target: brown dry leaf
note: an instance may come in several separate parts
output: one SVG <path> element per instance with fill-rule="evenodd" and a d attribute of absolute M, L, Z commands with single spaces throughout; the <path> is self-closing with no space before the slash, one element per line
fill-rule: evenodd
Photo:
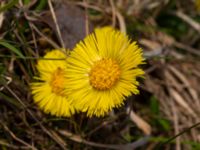
<path fill-rule="evenodd" d="M 139 128 L 145 133 L 143 134 L 150 135 L 152 130 L 150 125 L 138 115 L 132 110 L 131 111 L 129 107 L 127 110 L 128 115 L 129 113 L 130 118 L 138 127 Z"/>
<path fill-rule="evenodd" d="M 64 1 L 57 1 L 55 4 L 54 9 L 58 25 L 60 29 L 61 35 L 64 42 L 66 48 L 70 48 L 71 50 L 75 45 L 76 43 L 83 39 L 86 35 L 86 28 L 85 11 L 81 9 L 72 3 Z M 57 33 L 55 24 L 52 18 L 51 13 L 49 11 L 43 15 L 41 19 L 43 21 L 49 25 L 53 30 L 56 34 Z M 89 25 L 90 31 L 92 31 L 92 26 L 90 22 Z"/>

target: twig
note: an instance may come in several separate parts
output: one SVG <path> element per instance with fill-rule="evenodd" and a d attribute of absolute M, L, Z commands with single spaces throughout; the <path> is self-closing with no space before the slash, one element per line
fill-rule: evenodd
<path fill-rule="evenodd" d="M 120 30 L 122 32 L 126 34 L 126 26 L 124 18 L 119 11 L 116 11 L 116 16 L 119 22 Z"/>
<path fill-rule="evenodd" d="M 48 0 L 49 7 L 53 18 L 54 22 L 56 26 L 56 28 L 58 35 L 60 41 L 63 49 L 60 50 L 64 50 L 65 46 L 64 42 L 62 38 L 59 26 L 57 20 L 55 13 L 55 12 L 52 5 L 51 0 Z"/>
<path fill-rule="evenodd" d="M 103 13 L 103 10 L 99 7 L 95 5 L 91 5 L 87 3 L 83 2 L 76 2 L 75 4 L 82 7 L 86 7 L 100 12 Z"/>
<path fill-rule="evenodd" d="M 40 32 L 34 24 L 30 23 L 30 25 L 41 37 L 46 38 L 44 39 L 48 41 L 47 42 L 51 44 L 54 48 L 59 49 L 60 48 L 55 42 L 48 38 L 41 32 Z"/>
<path fill-rule="evenodd" d="M 88 13 L 88 9 L 89 8 L 85 7 L 85 27 L 86 35 L 90 34 L 89 33 L 89 20 Z M 83 0 L 85 1 L 83 2 L 87 4 L 87 0 Z"/>
<path fill-rule="evenodd" d="M 164 145 L 169 143 L 178 137 L 184 134 L 185 133 L 189 132 L 190 130 L 199 126 L 200 124 L 200 122 L 197 123 L 186 129 L 180 132 L 176 135 L 161 143 L 157 146 L 155 150 L 161 150 L 161 149 Z"/>
<path fill-rule="evenodd" d="M 147 136 L 132 143 L 126 144 L 122 145 L 124 144 L 113 145 L 115 144 L 105 144 L 97 143 L 89 141 L 86 140 L 82 138 L 78 135 L 76 135 L 72 133 L 65 130 L 60 130 L 58 131 L 61 135 L 65 136 L 71 140 L 76 142 L 78 143 L 82 143 L 90 146 L 102 148 L 112 149 L 119 150 L 132 150 L 143 145 L 147 143 L 147 142 L 150 137 L 151 136 Z"/>
<path fill-rule="evenodd" d="M 3 74 L 0 76 L 1 78 L 6 80 L 6 83 L 3 84 L 9 85 L 12 81 L 12 78 L 8 76 L 4 76 Z M 0 92 L 3 91 L 4 87 L 4 85 L 2 86 L 0 86 Z"/>
<path fill-rule="evenodd" d="M 20 149 L 31 149 L 29 147 L 23 146 L 18 146 L 12 145 L 4 141 L 1 141 L 0 139 L 0 145 L 2 145 L 10 148 L 19 150 Z"/>
<path fill-rule="evenodd" d="M 76 143 L 81 143 L 95 147 L 105 148 L 114 149 L 119 149 L 119 147 L 115 145 L 109 145 L 96 143 L 88 141 L 87 141 L 79 136 L 80 135 L 76 135 L 72 133 L 67 131 L 68 130 L 59 130 L 58 132 L 62 135 L 66 136 L 68 138 L 73 141 L 78 142 Z"/>
<path fill-rule="evenodd" d="M 35 51 L 36 49 L 36 54 L 33 54 L 38 57 L 39 57 L 39 53 L 37 44 L 36 39 L 35 32 L 34 34 L 33 29 L 31 25 L 30 26 L 30 21 L 29 24 L 31 31 L 33 41 L 34 47 Z"/>
<path fill-rule="evenodd" d="M 198 50 L 188 46 L 182 43 L 176 41 L 173 43 L 175 47 L 179 48 L 188 52 L 192 54 L 200 56 L 200 52 Z"/>
<path fill-rule="evenodd" d="M 4 128 L 11 136 L 13 139 L 26 146 L 32 149 L 32 150 L 36 150 L 38 149 L 33 146 L 22 140 L 15 135 L 6 125 L 1 122 L 3 121 L 0 121 L 0 123 Z"/>
<path fill-rule="evenodd" d="M 60 142 L 60 141 L 55 138 L 41 123 L 34 115 L 29 109 L 28 110 L 26 106 L 19 97 L 6 85 L 5 84 L 5 88 L 17 99 L 24 108 L 26 108 L 27 111 L 38 124 L 43 131 L 57 143 L 63 150 L 67 150 L 67 148 L 61 143 Z"/>
<path fill-rule="evenodd" d="M 123 17 L 120 12 L 115 9 L 116 17 L 118 19 L 119 23 L 120 31 L 124 33 L 126 33 L 126 28 L 125 21 Z M 102 13 L 106 12 L 101 8 L 94 5 L 90 5 L 82 2 L 77 2 L 76 4 L 80 6 L 85 7 L 92 9 L 93 9 Z M 112 9 L 109 8 L 107 9 L 106 10 L 107 13 L 111 13 Z"/>
<path fill-rule="evenodd" d="M 176 135 L 180 132 L 179 129 L 178 117 L 177 112 L 175 105 L 175 104 L 172 100 L 171 103 L 170 102 L 172 108 L 174 124 L 175 135 Z M 176 150 L 181 150 L 180 145 L 180 137 L 177 137 L 176 140 Z"/>
<path fill-rule="evenodd" d="M 116 25 L 116 10 L 113 0 L 109 0 L 111 6 L 112 14 L 112 26 L 115 27 Z"/>
<path fill-rule="evenodd" d="M 88 133 L 87 134 L 88 138 L 90 136 L 97 131 L 102 128 L 108 125 L 114 121 L 115 120 L 108 120 L 110 121 L 105 121 L 101 124 L 92 130 Z"/>

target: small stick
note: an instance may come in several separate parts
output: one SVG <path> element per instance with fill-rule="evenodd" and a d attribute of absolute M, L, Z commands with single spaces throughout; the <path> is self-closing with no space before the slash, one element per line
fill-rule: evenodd
<path fill-rule="evenodd" d="M 88 13 L 88 9 L 89 8 L 85 7 L 85 27 L 86 37 L 89 33 L 89 20 Z M 87 0 L 84 0 L 84 3 L 87 4 Z"/>
<path fill-rule="evenodd" d="M 4 128 L 11 136 L 13 139 L 24 145 L 25 145 L 33 150 L 37 150 L 37 148 L 36 148 L 33 146 L 32 146 L 26 142 L 17 137 L 7 126 L 0 121 L 0 123 Z"/>
<path fill-rule="evenodd" d="M 54 9 L 53 8 L 51 1 L 52 0 L 48 0 L 49 7 L 53 18 L 54 22 L 56 26 L 56 28 L 58 35 L 60 41 L 63 49 L 60 50 L 64 51 L 65 45 L 61 35 L 60 29 L 58 24 Z"/>
<path fill-rule="evenodd" d="M 69 150 L 62 144 L 64 143 L 59 143 L 61 142 L 57 139 L 56 138 L 56 137 L 51 134 L 53 133 L 49 133 L 51 132 L 46 129 L 48 128 L 45 128 L 42 124 L 35 116 L 29 109 L 28 110 L 26 106 L 21 99 L 17 96 L 13 90 L 8 87 L 10 86 L 5 85 L 5 88 L 17 99 L 24 108 L 26 108 L 27 111 L 30 115 L 39 125 L 42 130 L 50 137 L 64 150 Z"/>
<path fill-rule="evenodd" d="M 109 0 L 111 6 L 112 12 L 112 26 L 115 27 L 116 25 L 116 11 L 115 6 L 113 0 Z"/>

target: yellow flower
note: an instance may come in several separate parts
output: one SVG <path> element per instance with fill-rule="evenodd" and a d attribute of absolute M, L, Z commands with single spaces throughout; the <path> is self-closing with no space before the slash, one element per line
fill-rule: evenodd
<path fill-rule="evenodd" d="M 66 90 L 70 91 L 69 95 L 69 99 L 72 101 L 74 106 L 84 112 L 87 112 L 87 116 L 103 116 L 107 114 L 112 108 L 121 106 L 126 98 L 132 94 L 138 94 L 139 92 L 137 88 L 138 82 L 135 77 L 143 76 L 144 73 L 142 69 L 138 68 L 138 65 L 142 64 L 144 60 L 141 49 L 136 45 L 136 42 L 131 42 L 128 37 L 124 34 L 110 27 L 105 27 L 96 29 L 94 33 L 87 36 L 84 40 L 77 44 L 67 60 L 68 64 L 68 71 L 66 75 L 68 83 L 66 86 Z"/>
<path fill-rule="evenodd" d="M 47 53 L 44 57 L 44 59 L 39 60 L 37 65 L 37 69 L 39 73 L 39 77 L 34 77 L 39 80 L 38 81 L 31 84 L 31 86 L 34 102 L 37 103 L 40 108 L 46 113 L 50 113 L 51 115 L 60 116 L 71 116 L 75 111 L 74 107 L 69 103 L 65 89 L 65 86 L 67 83 L 65 75 L 67 71 L 67 67 L 66 69 L 67 64 L 66 60 L 67 58 L 65 54 L 59 50 L 54 50 L 52 51 Z"/>

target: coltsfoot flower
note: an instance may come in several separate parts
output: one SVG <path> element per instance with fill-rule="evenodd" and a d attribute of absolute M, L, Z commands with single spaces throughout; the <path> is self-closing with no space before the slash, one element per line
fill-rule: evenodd
<path fill-rule="evenodd" d="M 50 113 L 51 115 L 60 116 L 71 116 L 75 111 L 74 107 L 69 103 L 67 94 L 65 90 L 65 86 L 67 83 L 65 75 L 67 71 L 67 65 L 66 60 L 67 58 L 65 54 L 59 50 L 55 50 L 48 52 L 44 57 L 44 59 L 39 60 L 37 65 L 37 69 L 39 73 L 39 77 L 34 77 L 39 81 L 31 83 L 31 87 L 34 101 L 45 113 Z"/>
<path fill-rule="evenodd" d="M 66 90 L 70 92 L 69 97 L 70 101 L 72 101 L 74 106 L 81 111 L 86 112 L 88 116 L 103 116 L 107 114 L 110 110 L 116 107 L 123 105 L 125 99 L 132 94 L 138 94 L 139 92 L 137 88 L 139 82 L 135 79 L 144 75 L 144 71 L 137 66 L 144 63 L 144 59 L 142 55 L 142 50 L 137 46 L 136 42 L 131 42 L 129 38 L 124 34 L 110 27 L 105 27 L 103 28 L 98 28 L 91 34 L 87 36 L 84 40 L 77 44 L 67 60 L 68 64 L 68 70 L 66 76 L 67 81 Z"/>

